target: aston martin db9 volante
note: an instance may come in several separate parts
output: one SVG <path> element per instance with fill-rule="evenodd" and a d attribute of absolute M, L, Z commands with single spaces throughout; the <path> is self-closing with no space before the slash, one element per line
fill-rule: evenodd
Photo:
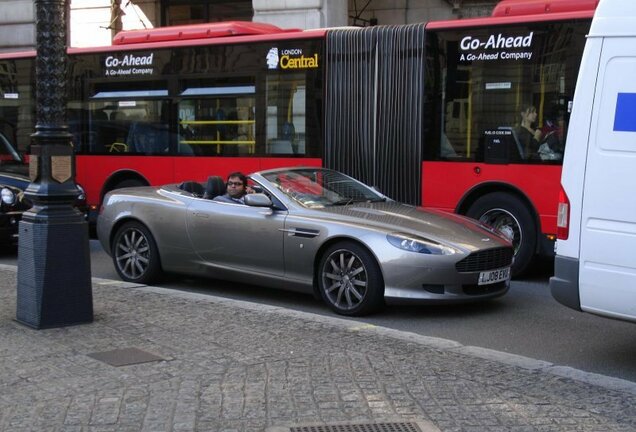
<path fill-rule="evenodd" d="M 245 196 L 245 204 L 221 202 L 210 199 L 225 192 L 225 182 L 219 177 L 211 176 L 206 183 L 186 182 L 158 187 L 140 187 L 114 190 L 106 195 L 97 225 L 98 236 L 103 248 L 111 254 L 116 269 L 122 280 L 139 283 L 151 283 L 163 272 L 196 275 L 313 293 L 320 297 L 337 313 L 345 315 L 363 315 L 378 310 L 386 303 L 416 302 L 433 304 L 485 300 L 503 295 L 508 291 L 513 252 L 512 245 L 502 236 L 474 220 L 460 216 L 397 203 L 358 181 L 339 172 L 320 168 L 290 168 L 257 172 L 249 176 L 249 184 L 255 192 Z"/>

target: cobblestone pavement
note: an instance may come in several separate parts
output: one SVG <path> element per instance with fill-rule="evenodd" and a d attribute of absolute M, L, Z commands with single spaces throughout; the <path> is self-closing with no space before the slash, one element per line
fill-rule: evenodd
<path fill-rule="evenodd" d="M 0 267 L 0 431 L 274 431 L 300 426 L 385 421 L 422 422 L 422 431 L 636 431 L 636 384 L 556 366 L 548 363 L 354 322 L 219 298 L 93 279 L 95 320 L 92 324 L 36 331 L 15 322 L 16 272 Z M 135 348 L 160 356 L 166 360 L 116 367 L 88 355 L 122 348 Z"/>

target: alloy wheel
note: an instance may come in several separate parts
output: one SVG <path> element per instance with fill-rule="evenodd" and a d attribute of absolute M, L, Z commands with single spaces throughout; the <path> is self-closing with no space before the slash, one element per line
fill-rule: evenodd
<path fill-rule="evenodd" d="M 147 270 L 150 263 L 150 246 L 147 238 L 141 231 L 135 228 L 131 228 L 123 233 L 120 237 L 116 245 L 115 260 L 121 273 L 130 279 L 139 279 Z"/>
<path fill-rule="evenodd" d="M 367 293 L 368 275 L 367 269 L 361 259 L 354 252 L 344 249 L 340 249 L 331 253 L 327 258 L 323 266 L 321 277 L 322 277 L 322 286 L 325 296 L 332 305 L 338 309 L 345 311 L 354 309 L 360 305 L 364 300 Z"/>

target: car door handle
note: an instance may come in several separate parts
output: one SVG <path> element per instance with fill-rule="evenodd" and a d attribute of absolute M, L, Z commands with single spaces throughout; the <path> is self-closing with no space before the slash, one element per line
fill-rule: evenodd
<path fill-rule="evenodd" d="M 205 219 L 209 218 L 209 215 L 207 213 L 199 212 L 194 212 L 193 216 L 194 215 L 196 217 L 207 218 Z"/>

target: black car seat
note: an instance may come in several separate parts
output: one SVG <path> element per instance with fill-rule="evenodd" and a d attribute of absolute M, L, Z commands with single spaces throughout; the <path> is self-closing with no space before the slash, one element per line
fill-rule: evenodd
<path fill-rule="evenodd" d="M 178 186 L 182 191 L 188 192 L 197 197 L 203 197 L 205 190 L 204 186 L 200 183 L 195 181 L 184 181 Z"/>
<path fill-rule="evenodd" d="M 167 125 L 142 122 L 136 122 L 131 125 L 128 135 L 127 142 L 130 151 L 137 153 L 150 154 L 158 154 L 165 153 L 168 149 L 168 142 L 169 138 Z"/>
<path fill-rule="evenodd" d="M 219 195 L 223 195 L 226 190 L 226 186 L 224 181 L 222 177 L 218 176 L 210 176 L 207 180 L 204 193 L 203 198 L 208 199 L 212 199 Z"/>

